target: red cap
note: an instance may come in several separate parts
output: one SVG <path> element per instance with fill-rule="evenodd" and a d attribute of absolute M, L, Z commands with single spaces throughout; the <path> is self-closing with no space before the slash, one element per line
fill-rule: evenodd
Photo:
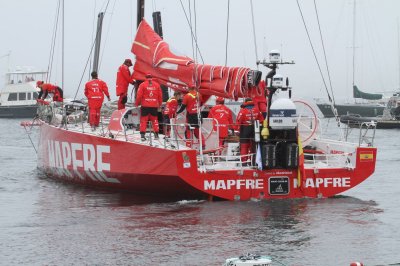
<path fill-rule="evenodd" d="M 152 74 L 151 73 L 147 73 L 146 76 L 146 78 L 152 78 Z"/>
<path fill-rule="evenodd" d="M 41 81 L 37 81 L 36 83 L 37 87 L 45 82 Z"/>
<path fill-rule="evenodd" d="M 217 103 L 222 103 L 223 104 L 225 100 L 223 97 L 217 97 L 216 100 Z"/>

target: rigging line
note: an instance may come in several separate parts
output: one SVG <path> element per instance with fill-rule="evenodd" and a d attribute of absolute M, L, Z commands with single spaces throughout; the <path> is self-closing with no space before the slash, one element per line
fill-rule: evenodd
<path fill-rule="evenodd" d="M 115 8 L 116 2 L 118 0 L 115 0 L 113 6 L 110 18 L 110 20 L 107 31 L 104 41 L 103 49 L 102 50 L 100 59 L 99 63 L 99 67 L 100 69 L 101 65 L 104 55 L 105 49 L 108 39 L 111 26 L 112 21 Z"/>
<path fill-rule="evenodd" d="M 58 22 L 60 9 L 60 4 L 61 0 L 59 0 L 57 4 L 57 11 L 55 17 L 55 23 L 54 25 L 52 39 L 50 51 L 49 60 L 48 64 L 46 81 L 48 82 L 50 80 L 51 74 L 52 65 L 54 60 L 54 58 L 55 44 L 58 26 Z"/>
<path fill-rule="evenodd" d="M 61 87 L 64 88 L 64 77 L 65 53 L 65 0 L 62 0 L 62 62 L 61 79 Z M 64 103 L 62 100 L 62 107 L 64 107 Z"/>
<path fill-rule="evenodd" d="M 95 0 L 94 3 L 93 16 L 92 33 L 92 41 L 96 40 L 95 39 L 96 25 L 95 21 L 96 23 L 96 14 L 97 0 Z M 89 68 L 90 70 L 92 67 L 92 60 L 93 58 L 91 57 Z M 90 73 L 88 73 L 88 79 L 90 79 Z"/>
<path fill-rule="evenodd" d="M 230 0 L 228 0 L 227 13 L 227 17 L 226 34 L 226 45 L 225 50 L 226 48 L 225 57 L 225 67 L 227 66 L 228 54 L 228 48 L 229 32 L 229 27 L 230 11 Z"/>
<path fill-rule="evenodd" d="M 354 88 L 355 82 L 355 46 L 356 28 L 356 0 L 354 0 L 353 15 L 353 58 L 352 65 L 353 63 L 352 76 L 352 85 Z"/>
<path fill-rule="evenodd" d="M 254 1 L 250 0 L 251 9 L 252 19 L 253 34 L 254 46 L 255 50 L 256 62 L 259 58 L 258 57 L 258 51 L 256 37 L 255 23 L 254 18 L 253 2 Z M 259 64 L 257 64 L 257 71 L 259 68 Z"/>
<path fill-rule="evenodd" d="M 375 67 L 374 75 L 375 73 L 377 78 L 376 78 L 379 82 L 381 87 L 384 88 L 384 83 L 382 79 L 383 75 L 382 70 L 379 66 L 379 63 L 377 59 L 377 55 L 379 57 L 379 54 L 374 53 L 378 50 L 379 52 L 379 49 L 372 49 L 375 47 L 381 47 L 383 46 L 379 45 L 376 44 L 380 44 L 374 40 L 376 40 L 370 30 L 369 23 L 370 20 L 371 22 L 372 15 L 370 16 L 365 9 L 361 9 L 362 19 L 363 17 L 365 27 L 365 31 L 368 39 L 368 48 L 370 49 L 370 53 L 373 61 L 373 64 Z M 379 58 L 383 59 L 383 55 Z M 372 23 L 372 25 L 377 25 L 373 23 Z M 379 40 L 379 35 L 378 38 Z"/>
<path fill-rule="evenodd" d="M 312 43 L 310 35 L 302 12 L 299 2 L 299 0 L 296 0 L 302 19 L 304 25 L 308 38 L 309 42 L 313 52 L 314 57 L 319 69 L 321 77 L 327 93 L 329 101 L 332 103 L 332 99 L 329 93 L 328 88 L 319 63 L 314 47 Z"/>
<path fill-rule="evenodd" d="M 83 80 L 84 76 L 86 72 L 86 70 L 89 64 L 89 62 L 91 58 L 92 53 L 96 42 L 96 40 L 94 40 L 92 44 L 88 58 L 86 62 L 85 67 L 80 80 L 74 96 L 74 100 L 76 99 L 77 95 L 78 92 Z M 107 11 L 110 0 L 108 0 L 106 7 L 104 11 L 104 14 Z M 97 32 L 99 29 L 95 32 L 97 33 Z"/>
<path fill-rule="evenodd" d="M 316 0 L 314 0 L 314 5 L 317 19 L 319 30 L 322 46 L 324 55 L 326 68 L 329 82 L 332 96 L 333 103 L 335 106 L 335 98 L 334 96 L 332 83 L 329 69 L 327 57 L 324 43 L 320 23 L 317 7 L 316 2 Z"/>
<path fill-rule="evenodd" d="M 194 21 L 194 30 L 196 39 L 198 39 L 197 30 L 197 13 L 196 4 L 196 0 L 193 0 L 193 5 Z M 201 80 L 198 80 L 198 73 L 196 70 L 195 76 L 197 83 L 198 81 L 198 86 L 200 86 Z M 198 50 L 196 49 L 195 57 L 195 61 L 198 62 Z"/>
<path fill-rule="evenodd" d="M 195 23 L 194 27 L 195 35 L 196 39 L 198 39 L 197 30 L 197 15 L 196 4 L 196 0 L 193 0 L 194 12 L 193 10 L 194 14 L 194 23 Z M 198 58 L 198 52 L 196 48 L 196 57 L 195 59 L 197 62 Z"/>
<path fill-rule="evenodd" d="M 398 69 L 399 73 L 397 74 L 399 74 L 398 79 L 399 85 L 398 83 L 399 87 L 398 90 L 400 90 L 400 25 L 399 18 L 397 18 L 397 27 L 398 43 Z"/>
<path fill-rule="evenodd" d="M 191 0 L 188 0 L 188 5 L 189 17 L 190 25 L 192 25 L 192 17 L 191 4 Z M 195 54 L 194 39 L 195 38 L 191 38 L 192 48 L 192 55 L 194 60 L 196 61 Z"/>
<path fill-rule="evenodd" d="M 181 6 L 186 18 L 188 24 L 191 32 L 192 38 L 194 38 L 195 42 L 197 48 L 201 59 L 203 64 L 204 64 L 204 60 L 202 56 L 201 52 L 198 45 L 196 37 L 194 35 L 193 31 L 192 26 L 189 21 L 186 11 L 183 5 L 182 0 L 180 0 L 180 2 Z"/>

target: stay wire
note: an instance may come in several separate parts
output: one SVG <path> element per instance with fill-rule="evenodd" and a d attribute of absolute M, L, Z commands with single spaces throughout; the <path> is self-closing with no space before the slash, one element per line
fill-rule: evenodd
<path fill-rule="evenodd" d="M 78 91 L 79 91 L 81 85 L 85 74 L 90 61 L 93 50 L 96 43 L 96 39 L 95 39 L 92 44 L 90 52 L 84 68 L 82 75 L 77 88 L 74 96 L 74 100 L 76 99 Z M 104 13 L 107 11 L 110 0 L 107 0 L 107 4 L 105 8 Z M 104 7 L 104 4 L 103 5 Z M 97 31 L 96 32 L 97 34 Z"/>
<path fill-rule="evenodd" d="M 192 15 L 191 4 L 191 0 L 188 0 L 188 4 L 189 18 L 190 25 L 192 25 Z M 195 55 L 195 49 L 196 51 L 194 44 L 194 38 L 191 38 L 192 50 L 192 55 L 194 60 L 196 60 Z"/>
<path fill-rule="evenodd" d="M 50 80 L 51 76 L 51 71 L 54 60 L 55 47 L 56 35 L 57 37 L 58 24 L 60 9 L 60 4 L 61 0 L 59 0 L 57 4 L 57 11 L 55 17 L 55 21 L 53 30 L 51 46 L 50 51 L 48 66 L 47 71 L 47 76 L 46 80 L 47 82 Z"/>
<path fill-rule="evenodd" d="M 321 77 L 327 93 L 329 101 L 332 102 L 332 99 L 329 93 L 329 92 L 325 79 L 323 75 L 322 70 L 317 57 L 316 54 L 314 47 L 312 43 L 310 35 L 304 18 L 300 5 L 298 0 L 296 0 L 298 6 L 302 19 L 304 25 L 308 38 L 309 42 L 313 52 L 314 57 L 319 69 Z"/>
<path fill-rule="evenodd" d="M 194 27 L 195 35 L 196 39 L 198 39 L 197 30 L 197 17 L 196 4 L 196 0 L 193 0 L 194 12 L 194 25 L 195 23 Z M 196 54 L 195 59 L 197 63 L 198 57 L 198 52 L 196 48 Z"/>
<path fill-rule="evenodd" d="M 227 17 L 226 34 L 226 45 L 225 50 L 226 48 L 225 59 L 225 66 L 227 66 L 228 54 L 228 49 L 229 33 L 229 27 L 230 11 L 230 0 L 228 0 L 227 13 Z"/>
<path fill-rule="evenodd" d="M 103 49 L 102 50 L 100 59 L 99 64 L 99 68 L 101 68 L 102 62 L 104 55 L 104 53 L 106 49 L 105 49 L 108 39 L 112 21 L 115 8 L 116 2 L 116 0 L 115 0 L 113 5 L 111 13 L 110 20 L 107 31 L 104 41 Z"/>
<path fill-rule="evenodd" d="M 204 64 L 204 60 L 202 56 L 201 52 L 198 45 L 197 39 L 194 35 L 193 31 L 192 26 L 189 21 L 189 19 L 186 11 L 182 2 L 182 0 L 180 0 L 180 3 L 186 19 L 190 29 L 192 38 L 194 39 L 196 46 L 196 47 L 198 51 L 203 64 Z"/>
<path fill-rule="evenodd" d="M 324 56 L 327 73 L 330 86 L 330 88 L 332 96 L 333 103 L 335 106 L 335 100 L 334 96 L 332 83 L 329 69 L 327 57 L 325 47 L 321 29 L 319 17 L 316 2 L 316 0 L 314 0 L 314 4 L 315 10 L 316 15 L 319 29 L 320 37 L 322 45 Z"/>
<path fill-rule="evenodd" d="M 259 59 L 258 56 L 258 50 L 257 46 L 256 33 L 255 26 L 254 15 L 253 2 L 254 1 L 250 0 L 251 10 L 252 20 L 253 34 L 253 38 L 255 51 L 256 61 Z M 259 64 L 257 64 L 257 69 L 259 69 Z"/>
<path fill-rule="evenodd" d="M 97 0 L 95 0 L 94 3 L 93 13 L 92 30 L 92 41 L 96 40 L 95 39 L 96 25 L 96 14 Z M 91 57 L 89 68 L 90 70 L 92 67 L 92 59 Z M 90 73 L 88 73 L 88 77 L 90 80 Z"/>

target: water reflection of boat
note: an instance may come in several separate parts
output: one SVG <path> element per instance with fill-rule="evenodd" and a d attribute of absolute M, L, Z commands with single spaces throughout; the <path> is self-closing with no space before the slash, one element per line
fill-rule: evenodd
<path fill-rule="evenodd" d="M 6 73 L 6 83 L 0 94 L 0 118 L 33 118 L 36 113 L 38 107 L 36 101 L 38 94 L 38 90 L 36 87 L 36 80 L 43 80 L 47 73 L 42 71 L 32 71 L 28 69 L 19 69 L 21 70 L 11 71 Z"/>

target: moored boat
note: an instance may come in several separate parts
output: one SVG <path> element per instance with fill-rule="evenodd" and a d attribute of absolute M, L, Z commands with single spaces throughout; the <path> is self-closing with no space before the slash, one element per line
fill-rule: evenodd
<path fill-rule="evenodd" d="M 388 100 L 387 98 L 383 98 L 383 94 L 373 94 L 360 91 L 357 86 L 353 86 L 353 98 L 355 99 L 359 98 L 362 99 L 358 102 L 348 103 L 336 103 L 333 105 L 337 112 L 338 116 L 349 115 L 356 115 L 362 117 L 371 117 L 383 115 L 383 110 L 384 110 Z M 316 104 L 321 112 L 325 118 L 331 118 L 335 116 L 332 110 L 332 104 L 326 103 L 316 100 Z"/>
<path fill-rule="evenodd" d="M 11 71 L 6 73 L 6 83 L 0 93 L 0 118 L 32 118 L 36 115 L 37 107 L 36 101 L 38 94 L 38 90 L 36 87 L 36 80 L 44 79 L 47 73 L 43 71 L 33 71 L 29 69 L 17 69 L 19 70 Z"/>
<path fill-rule="evenodd" d="M 347 125 L 351 127 L 360 127 L 364 126 L 369 123 L 375 123 L 377 129 L 393 129 L 400 128 L 400 93 L 395 93 L 389 100 L 387 106 L 386 106 L 382 116 L 365 117 L 361 117 L 357 115 L 344 115 L 340 117 L 340 122 Z"/>

